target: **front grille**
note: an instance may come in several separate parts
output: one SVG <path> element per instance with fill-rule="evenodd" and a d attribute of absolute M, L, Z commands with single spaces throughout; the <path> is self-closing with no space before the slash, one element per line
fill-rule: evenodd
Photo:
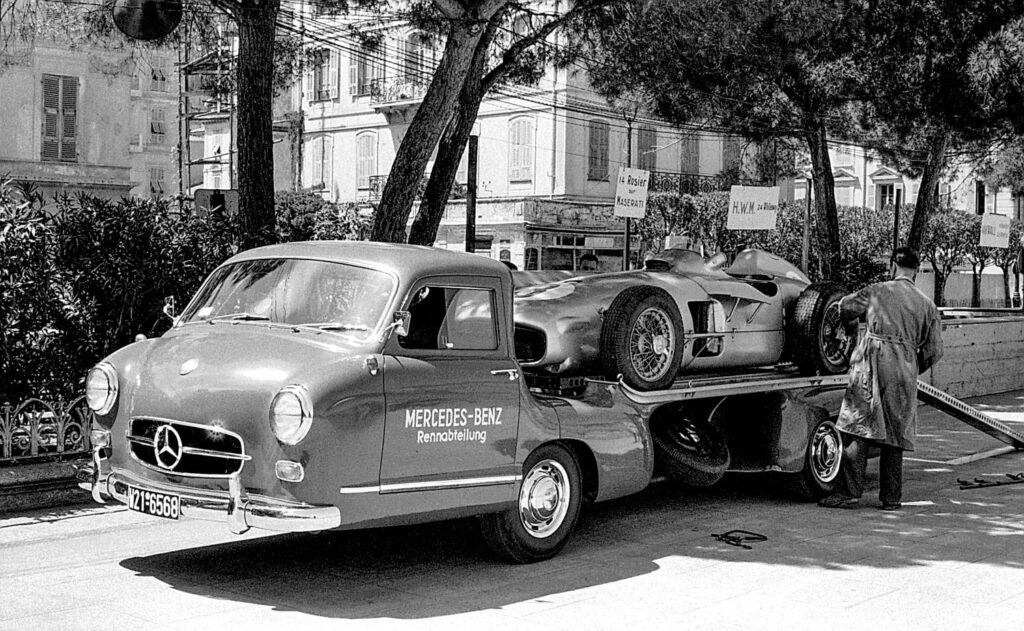
<path fill-rule="evenodd" d="M 532 327 L 516 324 L 514 331 L 514 335 L 515 355 L 517 360 L 523 363 L 529 363 L 538 361 L 544 357 L 546 350 L 546 335 L 541 331 Z"/>
<path fill-rule="evenodd" d="M 143 465 L 164 473 L 200 477 L 227 477 L 240 471 L 245 461 L 251 458 L 245 454 L 243 441 L 239 435 L 216 427 L 158 418 L 134 417 L 130 419 L 127 438 L 132 456 Z"/>

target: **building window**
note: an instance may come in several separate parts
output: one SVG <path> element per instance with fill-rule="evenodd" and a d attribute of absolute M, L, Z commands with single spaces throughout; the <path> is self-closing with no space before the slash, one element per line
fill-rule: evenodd
<path fill-rule="evenodd" d="M 609 124 L 601 120 L 590 120 L 588 128 L 588 180 L 601 181 L 608 179 L 609 171 Z"/>
<path fill-rule="evenodd" d="M 149 168 L 149 188 L 151 197 L 163 197 L 166 193 L 166 175 L 164 167 L 153 166 Z"/>
<path fill-rule="evenodd" d="M 384 78 L 384 67 L 383 63 L 384 45 L 382 41 L 375 49 L 364 45 L 359 52 L 351 54 L 349 70 L 349 93 L 354 97 L 370 95 Z"/>
<path fill-rule="evenodd" d="M 984 182 L 980 180 L 976 181 L 975 200 L 975 210 L 977 215 L 982 215 L 985 213 L 986 195 L 986 188 Z"/>
<path fill-rule="evenodd" d="M 509 122 L 509 143 L 510 147 L 509 168 L 509 181 L 513 183 L 523 183 L 532 182 L 534 167 L 534 120 L 529 117 L 519 117 Z"/>
<path fill-rule="evenodd" d="M 425 82 L 432 73 L 427 64 L 430 49 L 428 39 L 422 32 L 412 32 L 404 39 L 404 57 L 403 62 L 404 80 L 408 82 Z"/>
<path fill-rule="evenodd" d="M 161 109 L 152 109 L 150 112 L 150 133 L 149 138 L 151 144 L 162 145 L 165 143 L 166 133 L 166 125 L 165 110 Z"/>
<path fill-rule="evenodd" d="M 42 78 L 43 108 L 43 127 L 41 157 L 42 161 L 54 161 L 73 162 L 77 160 L 77 115 L 78 77 L 43 74 Z"/>
<path fill-rule="evenodd" d="M 684 135 L 681 139 L 681 150 L 680 171 L 685 174 L 699 174 L 700 170 L 699 143 L 699 135 L 695 134 Z"/>
<path fill-rule="evenodd" d="M 361 189 L 365 189 L 370 187 L 370 178 L 377 174 L 377 136 L 373 132 L 360 134 L 357 138 L 357 187 Z"/>
<path fill-rule="evenodd" d="M 637 150 L 638 158 L 636 163 L 640 169 L 651 171 L 657 170 L 657 132 L 654 127 L 647 125 L 642 125 L 639 129 L 638 133 Z"/>
<path fill-rule="evenodd" d="M 339 58 L 339 53 L 325 48 L 315 50 L 311 58 L 311 69 L 307 76 L 309 99 L 313 101 L 331 100 L 338 98 Z"/>
<path fill-rule="evenodd" d="M 728 170 L 739 171 L 742 165 L 742 139 L 731 136 L 723 138 L 722 171 Z"/>
<path fill-rule="evenodd" d="M 311 187 L 316 190 L 329 190 L 333 179 L 333 142 L 330 136 L 322 136 L 313 140 L 310 144 L 311 176 Z"/>
<path fill-rule="evenodd" d="M 896 184 L 879 184 L 877 187 L 876 200 L 878 209 L 884 209 L 889 206 L 894 206 L 896 202 Z"/>
<path fill-rule="evenodd" d="M 151 82 L 150 87 L 151 91 L 160 92 L 168 92 L 167 75 L 167 60 L 162 57 L 154 57 L 151 63 Z"/>

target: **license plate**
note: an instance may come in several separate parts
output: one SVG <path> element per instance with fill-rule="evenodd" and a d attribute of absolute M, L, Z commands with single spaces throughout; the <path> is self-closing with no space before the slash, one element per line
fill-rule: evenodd
<path fill-rule="evenodd" d="M 131 510 L 154 516 L 177 520 L 180 516 L 180 496 L 147 490 L 129 485 L 127 506 Z"/>

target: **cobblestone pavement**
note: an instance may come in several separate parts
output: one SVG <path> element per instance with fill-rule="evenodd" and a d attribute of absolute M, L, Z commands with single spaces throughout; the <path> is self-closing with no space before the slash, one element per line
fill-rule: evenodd
<path fill-rule="evenodd" d="M 876 510 L 877 465 L 869 466 L 869 491 L 858 510 L 829 510 L 791 500 L 780 491 L 779 479 L 768 475 L 731 476 L 714 488 L 696 492 L 660 482 L 639 495 L 588 508 L 568 548 L 552 561 L 517 567 L 493 559 L 481 545 L 472 520 L 370 531 L 273 536 L 228 534 L 227 528 L 205 522 L 170 523 L 112 507 L 92 506 L 17 514 L 0 522 L 0 630 L 103 628 L 176 629 L 650 629 L 696 630 L 811 629 L 975 629 L 1020 631 L 1024 619 L 1024 484 L 960 491 L 955 479 L 989 478 L 1024 471 L 1024 452 L 1008 452 L 999 442 L 928 408 L 922 408 L 920 447 L 905 463 L 905 507 L 895 514 Z M 1016 427 L 1024 428 L 1024 391 L 981 398 L 972 403 Z M 711 535 L 734 529 L 763 533 L 768 539 L 744 549 L 716 541 Z"/>

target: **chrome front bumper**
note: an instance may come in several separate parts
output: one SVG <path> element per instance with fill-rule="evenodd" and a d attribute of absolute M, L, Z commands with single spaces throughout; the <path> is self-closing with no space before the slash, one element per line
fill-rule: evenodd
<path fill-rule="evenodd" d="M 120 469 L 110 470 L 106 460 L 99 458 L 94 454 L 92 465 L 79 471 L 79 486 L 92 494 L 93 498 L 100 503 L 112 498 L 124 504 L 128 503 L 128 485 L 150 491 L 175 495 L 180 498 L 180 513 L 182 517 L 213 521 L 226 521 L 233 533 L 240 534 L 252 528 L 281 532 L 309 532 L 337 528 L 341 522 L 340 510 L 335 506 L 315 505 L 245 493 L 236 474 L 230 478 L 228 491 L 200 489 L 175 484 L 155 482 Z"/>

